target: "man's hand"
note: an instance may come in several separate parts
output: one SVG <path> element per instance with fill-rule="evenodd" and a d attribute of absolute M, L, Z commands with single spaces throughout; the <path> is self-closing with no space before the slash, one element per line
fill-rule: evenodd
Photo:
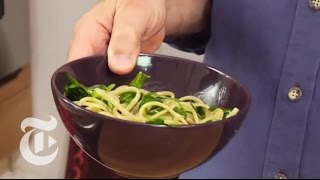
<path fill-rule="evenodd" d="M 208 0 L 131 0 L 100 0 L 95 6 L 78 21 L 75 28 L 74 35 L 68 57 L 69 61 L 92 55 L 105 55 L 107 52 L 109 68 L 115 73 L 120 74 L 126 74 L 132 71 L 135 65 L 139 52 L 148 53 L 154 53 L 160 46 L 164 39 L 165 35 L 172 34 L 171 35 L 192 33 L 200 30 L 203 25 L 202 21 L 205 9 L 207 10 Z"/>
<path fill-rule="evenodd" d="M 74 60 L 82 57 L 94 55 L 101 55 L 107 52 L 109 61 L 108 62 L 110 68 L 117 74 L 125 74 L 130 72 L 134 67 L 137 57 L 140 52 L 150 53 L 153 52 L 159 48 L 165 36 L 165 23 L 166 17 L 165 0 L 102 0 L 78 21 L 75 28 L 74 36 L 69 54 L 68 60 Z"/>

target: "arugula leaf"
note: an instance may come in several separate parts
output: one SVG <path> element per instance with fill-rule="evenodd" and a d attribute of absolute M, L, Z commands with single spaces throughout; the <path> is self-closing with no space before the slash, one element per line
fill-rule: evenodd
<path fill-rule="evenodd" d="M 108 92 L 112 91 L 115 87 L 116 86 L 115 84 L 111 84 L 107 86 L 108 85 L 99 84 L 97 85 L 96 85 L 89 87 L 89 88 L 93 90 L 92 97 L 94 97 L 101 100 L 102 101 L 111 109 L 113 109 L 113 107 L 114 107 L 112 103 L 103 99 L 100 95 L 95 92 L 94 89 L 98 88 L 103 90 L 107 92 Z"/>
<path fill-rule="evenodd" d="M 104 103 L 106 103 L 108 107 L 112 110 L 114 106 L 111 102 L 107 101 L 104 101 Z"/>
<path fill-rule="evenodd" d="M 148 93 L 144 95 L 143 96 L 141 99 L 139 106 L 141 107 L 145 104 L 149 102 L 155 101 L 156 102 L 161 102 L 161 101 L 163 98 L 157 94 L 155 93 Z M 146 109 L 145 111 L 147 115 L 155 115 L 155 114 L 160 112 L 164 109 L 160 107 L 154 107 L 150 109 Z"/>
<path fill-rule="evenodd" d="M 174 110 L 176 112 L 179 114 L 184 115 L 186 114 L 186 111 L 182 108 L 175 107 Z"/>
<path fill-rule="evenodd" d="M 102 97 L 93 90 L 97 88 L 98 88 L 102 89 L 106 91 L 110 91 L 114 89 L 116 85 L 114 84 L 106 85 L 100 84 L 89 87 L 87 87 L 84 85 L 78 82 L 72 75 L 68 73 L 67 76 L 67 84 L 64 89 L 64 94 L 69 100 L 73 101 L 77 101 L 85 97 L 94 97 L 101 100 L 112 109 L 113 107 L 112 103 L 109 102 L 102 99 Z"/>
<path fill-rule="evenodd" d="M 162 125 L 166 125 L 163 119 L 159 118 L 155 118 L 157 119 L 150 120 L 145 123 L 149 124 Z"/>
<path fill-rule="evenodd" d="M 144 94 L 141 99 L 140 102 L 139 107 L 140 105 L 140 107 L 149 102 L 155 101 L 158 102 L 163 102 L 163 100 L 170 99 L 172 99 L 178 101 L 180 100 L 166 96 L 161 96 L 155 93 L 146 93 L 148 94 Z"/>
<path fill-rule="evenodd" d="M 67 76 L 67 84 L 64 89 L 64 94 L 69 100 L 74 101 L 80 100 L 80 99 L 84 97 L 91 96 L 91 95 L 93 91 L 91 90 L 87 87 L 77 81 L 72 75 L 68 73 Z"/>
<path fill-rule="evenodd" d="M 141 70 L 132 81 L 130 84 L 130 86 L 136 87 L 136 88 L 140 89 L 142 88 L 145 81 L 151 77 L 145 74 L 144 74 Z M 130 104 L 131 102 L 134 98 L 136 94 L 137 93 L 131 92 L 127 92 L 125 93 L 124 93 L 119 96 L 120 102 L 121 104 L 125 103 L 123 104 Z"/>
<path fill-rule="evenodd" d="M 229 115 L 232 110 L 231 108 L 221 108 L 224 112 L 224 114 L 223 119 L 224 119 Z"/>
<path fill-rule="evenodd" d="M 147 115 L 154 115 L 162 111 L 164 109 L 161 107 L 154 107 L 150 109 L 146 109 L 145 111 Z"/>
<path fill-rule="evenodd" d="M 130 84 L 130 86 L 131 86 L 141 89 L 143 86 L 145 81 L 151 78 L 150 77 L 150 76 L 146 74 L 141 71 L 140 71 L 132 81 Z"/>
<path fill-rule="evenodd" d="M 235 108 L 231 109 L 232 108 L 220 108 L 223 110 L 224 114 L 223 115 L 223 119 L 224 119 L 231 115 L 232 117 L 231 112 L 233 115 L 234 111 L 233 113 L 234 109 L 236 112 L 237 110 L 235 110 Z M 236 114 L 238 113 L 234 113 Z"/>
<path fill-rule="evenodd" d="M 91 90 L 93 90 L 97 88 L 104 90 L 108 92 L 113 90 L 114 89 L 116 85 L 115 84 L 111 84 L 107 86 L 108 85 L 99 84 L 97 85 L 95 85 L 88 88 Z"/>
<path fill-rule="evenodd" d="M 122 104 L 130 104 L 131 102 L 134 98 L 136 94 L 135 92 L 128 92 L 124 93 L 119 96 L 120 102 Z"/>
<path fill-rule="evenodd" d="M 91 95 L 91 97 L 97 98 L 98 99 L 102 99 L 102 98 L 99 94 L 94 91 L 93 91 Z"/>
<path fill-rule="evenodd" d="M 205 113 L 204 109 L 202 108 L 204 107 L 194 107 L 194 105 L 190 102 L 191 105 L 196 112 L 198 117 L 201 119 L 204 119 L 206 114 Z"/>
<path fill-rule="evenodd" d="M 148 94 L 144 94 L 143 97 L 142 97 L 139 105 L 140 107 L 149 102 L 155 101 L 160 102 L 161 102 L 161 100 L 160 96 L 154 93 L 146 93 Z"/>
<path fill-rule="evenodd" d="M 221 107 L 210 107 L 210 109 L 209 109 L 211 112 L 217 109 L 217 108 L 222 109 L 224 113 L 223 118 L 224 119 L 231 113 L 233 109 L 229 108 Z"/>
<path fill-rule="evenodd" d="M 214 106 L 212 107 L 210 107 L 209 110 L 210 111 L 212 112 L 213 111 L 218 107 Z"/>
<path fill-rule="evenodd" d="M 187 116 L 187 111 L 183 110 L 185 109 L 181 107 L 177 108 L 179 107 L 175 107 L 174 110 L 174 111 L 183 116 L 184 116 L 185 119 Z"/>
<path fill-rule="evenodd" d="M 197 114 L 200 119 L 204 119 L 206 115 L 204 110 L 203 107 L 197 107 L 196 110 Z"/>

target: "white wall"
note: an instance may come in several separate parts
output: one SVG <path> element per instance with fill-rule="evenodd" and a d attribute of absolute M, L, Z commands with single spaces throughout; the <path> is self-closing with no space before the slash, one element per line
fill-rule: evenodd
<path fill-rule="evenodd" d="M 74 24 L 79 17 L 89 9 L 96 0 L 30 0 L 30 14 L 31 36 L 31 52 L 32 74 L 32 78 L 33 116 L 37 118 L 48 119 L 48 115 L 52 115 L 57 118 L 59 117 L 54 105 L 50 87 L 50 79 L 53 72 L 65 62 L 66 57 L 72 34 Z M 64 129 L 62 123 L 60 123 L 57 130 L 49 135 L 53 137 L 58 141 L 59 150 L 59 154 L 56 160 L 51 165 L 40 167 L 31 165 L 20 158 L 16 162 L 14 166 L 16 170 L 24 171 L 29 174 L 34 174 L 41 177 L 48 178 L 64 178 L 66 155 L 66 150 L 68 143 L 67 139 L 68 135 Z"/>
<path fill-rule="evenodd" d="M 80 16 L 88 10 L 96 0 L 57 0 L 53 1 L 37 0 L 30 0 L 31 43 L 32 80 L 33 82 L 32 88 L 33 102 L 33 116 L 39 118 L 46 119 L 48 115 L 52 115 L 58 118 L 58 114 L 55 108 L 51 93 L 50 84 L 50 79 L 53 72 L 65 62 L 72 34 L 74 24 Z M 68 136 L 61 122 L 58 129 L 49 135 L 58 140 L 59 150 L 58 158 L 50 165 L 41 167 L 32 166 L 24 161 L 22 158 L 18 158 L 15 164 L 15 169 L 29 173 L 31 173 L 44 178 L 64 178 L 66 156 L 66 152 L 68 143 L 67 139 Z M 190 59 L 200 60 L 203 58 L 198 56 L 182 53 L 176 50 L 172 50 L 168 46 L 164 45 L 158 52 L 159 53 L 189 58 Z"/>

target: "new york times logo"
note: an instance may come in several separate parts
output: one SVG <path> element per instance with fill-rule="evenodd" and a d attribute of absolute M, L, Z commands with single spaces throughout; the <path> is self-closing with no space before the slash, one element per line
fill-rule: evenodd
<path fill-rule="evenodd" d="M 45 142 L 47 142 L 47 148 L 49 148 L 56 144 L 56 140 L 51 137 L 52 136 L 45 136 L 45 131 L 46 132 L 49 132 L 55 130 L 57 126 L 57 121 L 54 117 L 50 116 L 50 120 L 48 121 L 41 120 L 36 118 L 25 118 L 21 124 L 21 129 L 25 134 L 20 142 L 20 151 L 23 158 L 28 162 L 34 165 L 39 165 L 37 166 L 45 165 L 49 164 L 54 161 L 58 153 L 58 147 L 56 148 L 54 152 L 48 155 L 44 156 L 43 156 L 39 154 L 45 150 Z M 30 146 L 30 138 L 32 138 L 34 143 L 34 146 Z M 30 131 L 26 132 L 27 127 L 32 128 Z M 45 137 L 48 139 L 46 140 L 45 141 Z"/>

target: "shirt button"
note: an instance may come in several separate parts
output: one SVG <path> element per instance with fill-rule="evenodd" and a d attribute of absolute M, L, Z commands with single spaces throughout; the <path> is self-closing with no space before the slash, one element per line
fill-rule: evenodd
<path fill-rule="evenodd" d="M 301 89 L 298 87 L 294 87 L 290 88 L 288 93 L 288 97 L 290 101 L 295 102 L 299 101 L 302 97 L 303 94 L 302 93 Z"/>
<path fill-rule="evenodd" d="M 280 173 L 276 175 L 275 174 L 274 179 L 288 179 L 287 176 L 281 173 Z"/>
<path fill-rule="evenodd" d="M 320 10 L 320 0 L 309 0 L 310 7 L 314 10 Z"/>

